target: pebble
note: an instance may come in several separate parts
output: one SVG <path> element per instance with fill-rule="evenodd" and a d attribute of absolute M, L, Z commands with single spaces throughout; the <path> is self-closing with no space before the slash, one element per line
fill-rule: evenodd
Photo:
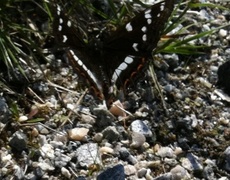
<path fill-rule="evenodd" d="M 95 114 L 97 116 L 96 123 L 95 123 L 99 130 L 102 130 L 107 127 L 111 125 L 112 125 L 112 124 L 116 119 L 109 111 L 103 108 L 94 108 L 93 110 L 93 114 Z"/>
<path fill-rule="evenodd" d="M 64 167 L 70 162 L 71 159 L 72 158 L 62 153 L 60 150 L 56 149 L 54 154 L 55 156 L 54 161 L 55 167 L 61 168 Z"/>
<path fill-rule="evenodd" d="M 146 124 L 141 120 L 136 120 L 132 122 L 130 127 L 131 131 L 136 132 L 142 134 L 146 137 L 150 137 L 154 135 L 153 134 Z"/>
<path fill-rule="evenodd" d="M 97 180 L 124 180 L 125 178 L 125 173 L 124 166 L 120 164 L 117 165 L 111 168 L 106 169 L 105 171 L 98 175 Z"/>
<path fill-rule="evenodd" d="M 171 157 L 171 158 L 175 156 L 172 149 L 168 147 L 161 147 L 157 152 L 156 154 L 161 157 L 163 158 L 167 157 Z"/>
<path fill-rule="evenodd" d="M 172 176 L 172 180 L 179 180 L 184 179 L 182 180 L 187 180 L 191 179 L 191 178 L 186 169 L 179 165 L 175 166 L 174 168 L 172 168 L 170 172 Z"/>
<path fill-rule="evenodd" d="M 38 163 L 37 166 L 41 168 L 41 170 L 46 171 L 53 171 L 55 168 L 52 164 L 48 159 L 46 159 L 43 161 Z"/>
<path fill-rule="evenodd" d="M 103 138 L 103 134 L 101 133 L 96 133 L 93 138 L 94 141 L 97 142 L 101 142 Z"/>
<path fill-rule="evenodd" d="M 219 35 L 222 37 L 226 37 L 228 32 L 226 31 L 228 30 L 222 29 L 219 30 Z"/>
<path fill-rule="evenodd" d="M 129 165 L 125 165 L 124 167 L 125 175 L 128 176 L 136 174 L 136 170 L 135 166 L 131 165 L 127 164 Z"/>
<path fill-rule="evenodd" d="M 10 117 L 9 119 L 10 116 L 10 112 L 7 104 L 5 98 L 1 97 L 0 98 L 0 122 L 4 124 L 5 124 L 9 121 Z"/>
<path fill-rule="evenodd" d="M 230 172 L 230 146 L 228 146 L 224 152 L 224 157 L 225 161 L 224 159 L 225 164 L 224 165 L 224 169 L 229 172 Z"/>
<path fill-rule="evenodd" d="M 54 159 L 55 155 L 54 154 L 54 149 L 52 145 L 48 144 L 44 144 L 41 148 L 41 150 L 40 151 L 42 156 L 46 158 Z"/>
<path fill-rule="evenodd" d="M 20 131 L 16 131 L 12 136 L 12 137 L 9 142 L 9 144 L 11 147 L 12 148 L 20 152 L 26 149 L 27 147 L 27 137 L 24 133 Z"/>
<path fill-rule="evenodd" d="M 108 140 L 110 142 L 112 142 L 117 141 L 120 135 L 116 129 L 116 127 L 112 126 L 108 126 L 110 127 L 105 128 L 102 132 L 104 138 Z"/>
<path fill-rule="evenodd" d="M 79 163 L 80 166 L 83 167 L 88 167 L 92 164 L 101 164 L 100 158 L 98 153 L 99 149 L 98 151 L 98 145 L 95 143 L 89 143 L 82 145 L 78 148 L 77 147 L 76 153 L 77 159 Z"/>
<path fill-rule="evenodd" d="M 131 142 L 130 147 L 134 148 L 138 148 L 143 147 L 141 146 L 145 143 L 146 139 L 144 135 L 136 132 L 133 132 L 132 135 L 132 144 Z"/>
<path fill-rule="evenodd" d="M 68 169 L 64 168 L 66 167 L 61 167 L 61 171 L 62 175 L 64 175 L 66 178 L 70 179 L 71 178 L 71 174 Z"/>
<path fill-rule="evenodd" d="M 113 154 L 114 152 L 114 150 L 112 148 L 108 147 L 101 147 L 99 150 L 100 153 L 103 154 Z"/>
<path fill-rule="evenodd" d="M 89 129 L 85 128 L 75 128 L 73 129 L 72 129 L 68 131 L 68 135 L 71 140 L 80 141 L 86 141 L 86 137 L 89 131 Z"/>
<path fill-rule="evenodd" d="M 147 173 L 147 169 L 146 168 L 142 168 L 140 169 L 139 169 L 137 173 L 138 177 L 138 178 L 142 178 L 145 177 L 146 173 Z"/>
<path fill-rule="evenodd" d="M 18 119 L 19 122 L 23 122 L 28 120 L 28 117 L 26 116 L 20 116 Z"/>
<path fill-rule="evenodd" d="M 199 162 L 199 158 L 193 154 L 192 153 L 188 153 L 186 156 L 186 158 L 182 158 L 181 163 L 184 168 L 195 171 L 201 171 L 203 168 L 202 164 Z"/>

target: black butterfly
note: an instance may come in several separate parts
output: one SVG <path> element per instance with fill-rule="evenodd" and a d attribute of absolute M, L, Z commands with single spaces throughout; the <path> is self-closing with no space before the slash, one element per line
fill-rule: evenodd
<path fill-rule="evenodd" d="M 119 27 L 114 31 L 107 35 L 94 37 L 90 36 L 88 31 L 81 18 L 75 20 L 75 25 L 63 11 L 61 7 L 57 6 L 55 13 L 55 16 L 53 29 L 55 38 L 57 42 L 72 49 L 67 50 L 67 56 L 72 65 L 79 75 L 82 75 L 91 86 L 94 91 L 99 97 L 108 101 L 112 92 L 111 88 L 115 85 L 119 88 L 126 88 L 126 86 L 135 74 L 139 72 L 139 69 L 144 66 L 148 58 L 150 57 L 153 50 L 157 45 L 164 27 L 174 8 L 174 0 L 166 0 L 153 5 L 149 8 L 139 13 L 123 26 Z"/>

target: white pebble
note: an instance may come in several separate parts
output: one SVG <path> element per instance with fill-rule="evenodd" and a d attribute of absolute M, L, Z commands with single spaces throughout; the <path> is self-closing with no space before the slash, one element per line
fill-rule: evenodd
<path fill-rule="evenodd" d="M 68 169 L 67 169 L 64 167 L 62 167 L 61 170 L 62 176 L 63 174 L 66 178 L 70 179 L 68 178 L 71 178 L 71 174 Z"/>
<path fill-rule="evenodd" d="M 99 150 L 101 154 L 113 154 L 114 152 L 114 150 L 112 148 L 108 147 L 101 147 L 100 150 Z"/>
<path fill-rule="evenodd" d="M 28 117 L 26 116 L 20 116 L 18 120 L 19 122 L 23 122 L 28 120 Z"/>
<path fill-rule="evenodd" d="M 88 133 L 89 129 L 83 128 L 75 128 L 70 130 L 69 129 L 68 134 L 70 139 L 77 141 L 82 141 L 86 140 L 86 137 Z"/>
<path fill-rule="evenodd" d="M 221 37 L 226 37 L 227 35 L 227 31 L 223 29 L 220 29 L 219 34 Z"/>

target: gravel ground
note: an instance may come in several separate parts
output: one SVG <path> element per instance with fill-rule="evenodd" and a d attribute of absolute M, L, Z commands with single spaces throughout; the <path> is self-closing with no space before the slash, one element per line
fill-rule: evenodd
<path fill-rule="evenodd" d="M 194 43 L 214 46 L 211 51 L 204 55 L 184 57 L 175 54 L 165 55 L 158 55 L 170 65 L 161 64 L 155 67 L 155 71 L 159 82 L 162 88 L 167 111 L 163 108 L 162 102 L 154 88 L 150 88 L 151 81 L 146 81 L 148 77 L 139 80 L 135 88 L 131 88 L 123 104 L 130 113 L 120 117 L 115 117 L 111 112 L 100 106 L 96 100 L 89 94 L 81 93 L 78 78 L 71 68 L 50 54 L 50 63 L 41 66 L 43 71 L 53 82 L 45 81 L 41 70 L 37 70 L 32 76 L 37 82 L 26 87 L 24 93 L 31 102 L 16 99 L 14 94 L 3 92 L 0 101 L 0 179 L 8 180 L 13 179 L 93 179 L 126 179 L 130 180 L 139 179 L 145 180 L 213 179 L 225 180 L 230 179 L 230 118 L 229 97 L 220 89 L 216 87 L 218 67 L 230 58 L 230 28 L 227 27 L 210 36 L 199 39 Z M 197 22 L 197 28 L 201 31 L 208 30 L 229 23 L 229 12 L 216 9 L 203 8 L 189 11 L 186 16 L 189 22 Z M 19 111 L 20 117 L 16 118 L 17 112 L 11 113 L 10 108 Z M 15 104 L 8 99 L 15 99 Z"/>

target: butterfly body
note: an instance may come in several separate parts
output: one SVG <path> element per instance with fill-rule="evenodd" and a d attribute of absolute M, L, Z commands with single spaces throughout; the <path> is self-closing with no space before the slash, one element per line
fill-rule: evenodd
<path fill-rule="evenodd" d="M 74 24 L 62 10 L 60 6 L 57 6 L 56 17 L 54 20 L 54 35 L 58 43 L 72 49 L 67 50 L 67 56 L 71 64 L 77 72 L 80 75 L 85 78 L 92 88 L 97 96 L 100 98 L 108 100 L 112 92 L 112 88 L 115 84 L 119 88 L 125 89 L 133 77 L 144 67 L 154 48 L 156 48 L 158 41 L 160 40 L 161 34 L 167 21 L 173 10 L 174 4 L 174 0 L 167 0 L 156 4 L 145 10 L 140 12 L 123 26 L 118 27 L 116 31 L 103 33 L 93 38 L 90 33 L 86 31 L 85 25 L 79 19 L 74 26 Z"/>

